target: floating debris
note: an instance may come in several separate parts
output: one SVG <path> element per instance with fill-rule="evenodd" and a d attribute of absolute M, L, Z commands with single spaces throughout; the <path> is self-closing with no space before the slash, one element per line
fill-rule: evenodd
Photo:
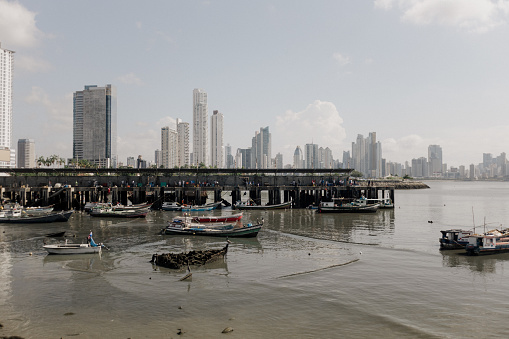
<path fill-rule="evenodd" d="M 233 331 L 233 328 L 231 327 L 227 327 L 221 332 L 224 333 L 229 333 Z"/>

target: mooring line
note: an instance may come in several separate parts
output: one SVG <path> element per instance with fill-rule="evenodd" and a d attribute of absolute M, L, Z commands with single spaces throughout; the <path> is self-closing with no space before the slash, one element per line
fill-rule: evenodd
<path fill-rule="evenodd" d="M 299 275 L 312 273 L 328 269 L 336 267 L 343 266 L 353 263 L 360 260 L 361 259 L 355 259 L 353 260 L 345 263 L 333 265 L 318 269 L 310 271 L 300 272 L 282 276 L 278 277 L 277 278 L 277 279 L 284 278 L 288 277 L 295 276 Z"/>

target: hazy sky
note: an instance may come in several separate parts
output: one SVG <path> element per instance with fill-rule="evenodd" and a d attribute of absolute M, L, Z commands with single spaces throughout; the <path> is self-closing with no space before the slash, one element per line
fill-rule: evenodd
<path fill-rule="evenodd" d="M 160 149 L 160 129 L 179 118 L 192 124 L 192 92 L 195 87 L 208 92 L 209 115 L 216 109 L 224 114 L 224 142 L 235 149 L 249 147 L 255 131 L 268 125 L 272 134 L 272 156 L 281 151 L 285 163 L 291 163 L 295 148 L 311 142 L 332 149 L 334 158 L 342 158 L 342 151 L 350 149 L 357 136 L 375 132 L 382 143 L 383 157 L 390 161 L 402 162 L 427 155 L 428 144 L 442 145 L 444 162 L 456 166 L 482 162 L 483 151 L 497 156 L 509 148 L 509 0 L 458 0 L 294 1 L 136 1 L 0 0 L 0 40 L 2 47 L 15 51 L 13 134 L 14 147 L 19 138 L 35 138 L 37 155 L 72 157 L 72 93 L 88 85 L 116 85 L 118 94 L 118 159 L 125 163 L 127 156 L 139 156 L 152 162 L 155 149 Z"/>

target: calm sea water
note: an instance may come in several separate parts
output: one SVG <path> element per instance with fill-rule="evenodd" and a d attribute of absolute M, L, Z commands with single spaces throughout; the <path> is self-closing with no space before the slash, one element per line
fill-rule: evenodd
<path fill-rule="evenodd" d="M 507 297 L 509 254 L 467 258 L 459 251 L 439 252 L 440 229 L 455 227 L 467 229 L 474 227 L 494 229 L 509 226 L 509 183 L 428 181 L 431 190 L 396 190 L 396 208 L 371 214 L 320 214 L 306 210 L 244 212 L 244 222 L 264 218 L 265 226 L 256 239 L 233 239 L 226 260 L 192 269 L 192 281 L 179 281 L 187 272 L 154 267 L 149 263 L 152 253 L 173 252 L 224 247 L 225 239 L 179 236 L 162 236 L 157 233 L 174 214 L 170 212 L 151 212 L 145 220 L 103 220 L 76 213 L 68 224 L 28 225 L 0 225 L 0 325 L 0 336 L 16 335 L 28 338 L 224 338 L 449 338 L 508 337 L 509 302 Z M 75 243 L 84 240 L 91 229 L 96 241 L 105 242 L 110 249 L 100 255 L 48 256 L 42 248 L 45 234 L 65 229 Z M 227 327 L 234 328 L 230 334 L 220 333 Z"/>

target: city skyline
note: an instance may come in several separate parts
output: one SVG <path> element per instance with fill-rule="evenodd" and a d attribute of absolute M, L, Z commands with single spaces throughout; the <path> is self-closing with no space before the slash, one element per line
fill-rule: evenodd
<path fill-rule="evenodd" d="M 104 4 L 92 1 L 87 4 L 74 3 L 58 6 L 32 0 L 0 1 L 0 40 L 2 47 L 15 52 L 13 103 L 13 141 L 28 138 L 35 140 L 38 157 L 57 154 L 65 158 L 72 157 L 72 92 L 86 84 L 116 84 L 118 92 L 118 160 L 141 154 L 151 162 L 159 145 L 160 129 L 178 118 L 191 122 L 190 90 L 202 87 L 208 92 L 208 107 L 224 114 L 224 143 L 235 149 L 249 146 L 252 132 L 261 126 L 271 126 L 273 154 L 282 153 L 285 165 L 290 163 L 296 146 L 311 143 L 330 147 L 335 159 L 340 159 L 357 135 L 376 130 L 386 160 L 401 163 L 427 154 L 429 145 L 442 145 L 444 162 L 456 166 L 482 163 L 482 153 L 501 154 L 509 144 L 508 124 L 503 118 L 509 106 L 504 99 L 508 83 L 509 67 L 506 62 L 509 47 L 499 43 L 509 34 L 507 1 L 474 0 L 464 7 L 459 0 L 447 1 L 447 11 L 436 1 L 376 1 L 346 3 L 331 1 L 297 4 L 284 1 L 276 3 L 265 1 L 248 4 L 221 2 L 157 3 L 158 11 L 138 8 L 135 3 L 114 1 Z M 104 11 L 93 10 L 101 4 Z M 111 18 L 103 13 L 116 13 Z"/>

